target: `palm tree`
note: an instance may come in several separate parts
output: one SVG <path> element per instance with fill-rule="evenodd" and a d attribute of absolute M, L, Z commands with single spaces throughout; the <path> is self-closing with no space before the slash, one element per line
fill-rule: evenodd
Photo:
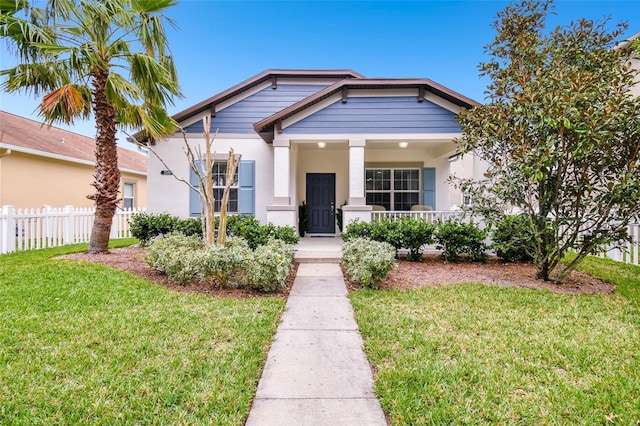
<path fill-rule="evenodd" d="M 119 199 L 120 172 L 118 167 L 116 137 L 117 128 L 144 128 L 148 137 L 157 138 L 176 129 L 176 124 L 168 115 L 165 109 L 174 96 L 181 96 L 175 67 L 168 47 L 164 23 L 174 23 L 163 15 L 167 8 L 176 4 L 175 0 L 48 0 L 43 8 L 36 7 L 23 0 L 0 0 L 0 36 L 18 56 L 20 65 L 0 72 L 6 79 L 1 88 L 9 92 L 23 91 L 43 98 L 38 111 L 49 124 L 56 121 L 72 124 L 77 118 L 88 119 L 93 113 L 96 125 L 96 165 L 93 185 L 96 191 L 87 197 L 95 201 L 96 211 L 89 247 L 89 253 L 107 252 L 110 230 Z"/>

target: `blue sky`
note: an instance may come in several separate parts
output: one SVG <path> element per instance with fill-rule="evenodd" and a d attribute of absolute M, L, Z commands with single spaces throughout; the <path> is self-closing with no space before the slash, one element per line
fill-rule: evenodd
<path fill-rule="evenodd" d="M 491 25 L 497 13 L 507 5 L 505 1 L 231 1 L 183 0 L 166 14 L 176 21 L 179 28 L 169 30 L 170 43 L 178 69 L 179 80 L 185 97 L 168 108 L 171 114 L 179 112 L 268 68 L 313 69 L 352 69 L 368 77 L 422 77 L 431 79 L 478 101 L 483 101 L 487 81 L 478 77 L 477 65 L 486 58 L 484 48 L 496 35 Z M 556 16 L 549 17 L 548 27 L 552 28 L 582 18 L 601 20 L 609 15 L 612 24 L 622 21 L 629 21 L 628 36 L 640 31 L 640 4 L 637 0 L 621 1 L 576 1 L 560 0 L 555 3 Z M 0 93 L 0 109 L 37 120 L 36 110 L 39 101 L 25 95 L 11 95 Z M 77 123 L 74 127 L 60 126 L 88 136 L 95 136 L 94 123 L 90 121 Z M 10 67 L 15 63 L 5 50 L 0 50 L 0 69 Z M 124 143 L 125 147 L 132 148 L 132 144 Z"/>

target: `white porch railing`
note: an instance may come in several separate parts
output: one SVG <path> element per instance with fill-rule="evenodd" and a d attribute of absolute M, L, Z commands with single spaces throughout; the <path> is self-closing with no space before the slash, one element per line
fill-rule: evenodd
<path fill-rule="evenodd" d="M 55 208 L 47 207 L 40 209 L 16 209 L 11 206 L 3 206 L 0 215 L 0 254 L 18 251 L 46 248 L 89 241 L 93 224 L 95 208 L 75 208 L 69 205 L 62 208 Z M 145 211 L 145 208 L 135 209 L 117 210 L 113 220 L 110 237 L 114 239 L 130 237 L 129 220 L 132 214 Z"/>
<path fill-rule="evenodd" d="M 462 214 L 462 211 L 372 211 L 372 220 L 387 218 L 395 219 L 403 217 L 411 217 L 417 219 L 421 219 L 432 222 L 439 220 L 446 220 L 452 217 L 455 217 Z"/>
<path fill-rule="evenodd" d="M 612 246 L 602 247 L 598 252 L 597 256 L 617 261 L 636 265 L 640 265 L 640 224 L 630 224 L 628 228 L 628 233 L 632 238 L 632 242 L 626 242 L 622 248 L 617 248 Z M 404 217 L 409 217 L 426 220 L 431 222 L 439 220 L 445 220 L 462 214 L 462 211 L 372 211 L 372 220 L 387 218 L 394 219 Z"/>

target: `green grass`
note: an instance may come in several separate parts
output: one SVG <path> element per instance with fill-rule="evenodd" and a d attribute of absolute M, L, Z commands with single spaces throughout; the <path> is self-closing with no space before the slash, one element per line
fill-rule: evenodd
<path fill-rule="evenodd" d="M 590 257 L 581 268 L 617 285 L 617 293 L 612 296 L 585 295 L 575 296 L 554 294 L 547 291 L 506 288 L 470 283 L 409 291 L 358 291 L 350 295 L 369 359 L 376 369 L 375 391 L 393 424 L 515 424 L 522 425 L 607 424 L 636 425 L 640 418 L 640 267 Z"/>
<path fill-rule="evenodd" d="M 52 259 L 53 256 L 86 249 L 86 244 L 0 256 L 0 424 L 242 424 L 246 418 L 265 359 L 265 355 L 284 307 L 284 300 L 277 298 L 259 298 L 239 300 L 172 292 L 146 281 L 101 265 Z M 130 240 L 115 244 L 132 244 Z"/>

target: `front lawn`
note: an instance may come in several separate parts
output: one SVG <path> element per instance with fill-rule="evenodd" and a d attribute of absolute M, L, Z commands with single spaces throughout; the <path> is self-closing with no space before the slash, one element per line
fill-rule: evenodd
<path fill-rule="evenodd" d="M 636 424 L 640 419 L 640 268 L 590 257 L 582 268 L 617 285 L 614 296 L 592 295 L 560 295 L 546 291 L 492 286 L 474 283 L 425 288 L 406 292 L 361 290 L 350 294 L 368 357 L 376 370 L 375 391 L 393 424 Z"/>
<path fill-rule="evenodd" d="M 57 255 L 86 250 L 86 245 L 66 247 L 0 256 L 0 424 L 242 424 L 248 414 L 269 346 L 284 307 L 284 299 L 263 297 L 240 300 L 173 292 L 144 280 L 102 265 L 50 259 Z M 130 240 L 118 244 L 132 244 Z"/>

